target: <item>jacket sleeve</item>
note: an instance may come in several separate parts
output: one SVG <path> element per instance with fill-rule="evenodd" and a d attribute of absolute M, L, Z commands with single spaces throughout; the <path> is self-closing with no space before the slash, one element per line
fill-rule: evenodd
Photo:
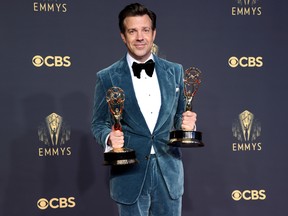
<path fill-rule="evenodd" d="M 92 133 L 97 143 L 101 145 L 105 148 L 106 144 L 105 141 L 107 137 L 111 130 L 111 117 L 106 99 L 106 90 L 103 84 L 103 77 L 102 77 L 100 72 L 99 71 L 96 75 L 96 83 L 94 95 L 94 101 L 92 113 Z"/>
<path fill-rule="evenodd" d="M 176 71 L 174 72 L 178 74 L 175 74 L 175 77 L 177 77 L 177 83 L 179 87 L 179 95 L 177 108 L 176 113 L 174 119 L 174 128 L 178 130 L 179 129 L 181 129 L 182 119 L 182 115 L 185 110 L 185 106 L 184 91 L 184 72 L 183 67 L 182 65 L 178 65 Z"/>

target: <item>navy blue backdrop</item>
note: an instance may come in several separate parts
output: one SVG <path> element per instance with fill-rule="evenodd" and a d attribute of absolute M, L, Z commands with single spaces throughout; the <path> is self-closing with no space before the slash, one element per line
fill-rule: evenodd
<path fill-rule="evenodd" d="M 95 143 L 90 130 L 95 79 L 96 72 L 122 57 L 126 50 L 119 34 L 117 17 L 119 12 L 129 1 L 104 1 L 42 0 L 24 1 L 1 1 L 0 12 L 0 61 L 1 67 L 0 90 L 1 112 L 0 139 L 0 216 L 39 215 L 61 216 L 98 215 L 117 215 L 116 206 L 109 196 L 108 179 L 108 168 L 102 165 L 103 159 L 103 150 Z M 173 1 L 158 1 L 146 0 L 141 2 L 157 13 L 158 19 L 156 43 L 159 47 L 159 56 L 180 63 L 186 68 L 193 66 L 197 67 L 203 72 L 203 80 L 194 101 L 194 110 L 198 115 L 197 129 L 203 133 L 204 148 L 183 149 L 183 156 L 185 172 L 185 193 L 183 199 L 183 216 L 216 216 L 269 215 L 286 216 L 288 212 L 286 206 L 288 188 L 286 135 L 287 131 L 287 68 L 288 28 L 287 1 L 248 0 L 192 1 L 185 0 Z M 58 138 L 51 142 L 52 133 L 48 126 L 58 128 Z"/>

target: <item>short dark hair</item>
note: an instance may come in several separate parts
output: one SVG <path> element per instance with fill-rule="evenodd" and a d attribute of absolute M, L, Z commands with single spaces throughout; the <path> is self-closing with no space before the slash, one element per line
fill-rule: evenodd
<path fill-rule="evenodd" d="M 120 12 L 118 17 L 119 21 L 119 25 L 120 31 L 121 33 L 125 33 L 124 20 L 127 17 L 135 16 L 139 16 L 148 15 L 152 22 L 152 30 L 155 30 L 156 28 L 156 14 L 152 11 L 145 7 L 145 6 L 138 3 L 134 3 L 129 5 L 128 5 Z"/>

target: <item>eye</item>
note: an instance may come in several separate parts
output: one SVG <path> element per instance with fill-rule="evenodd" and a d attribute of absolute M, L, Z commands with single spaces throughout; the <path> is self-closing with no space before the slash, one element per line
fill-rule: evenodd
<path fill-rule="evenodd" d="M 135 32 L 135 30 L 133 29 L 129 30 L 128 29 L 128 34 L 134 34 Z"/>
<path fill-rule="evenodd" d="M 145 28 L 144 31 L 145 33 L 149 33 L 150 32 L 150 28 Z"/>

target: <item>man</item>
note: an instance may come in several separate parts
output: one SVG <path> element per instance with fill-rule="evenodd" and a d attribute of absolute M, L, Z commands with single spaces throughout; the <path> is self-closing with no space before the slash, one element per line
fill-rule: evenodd
<path fill-rule="evenodd" d="M 127 53 L 122 59 L 97 73 L 92 124 L 92 130 L 97 142 L 105 148 L 119 148 L 124 146 L 135 150 L 138 163 L 130 166 L 111 166 L 110 189 L 111 197 L 117 202 L 120 215 L 124 216 L 128 215 L 135 216 L 139 215 L 174 216 L 181 216 L 181 210 L 184 180 L 183 173 L 183 167 L 180 150 L 175 147 L 168 146 L 169 132 L 174 129 L 194 130 L 197 114 L 189 111 L 184 112 L 183 82 L 183 69 L 181 65 L 164 60 L 151 53 L 152 46 L 156 35 L 156 14 L 144 6 L 136 3 L 125 7 L 119 14 L 119 24 L 121 37 L 127 48 Z M 110 114 L 105 97 L 107 90 L 113 86 L 119 87 L 124 90 L 126 98 L 121 122 L 123 131 L 115 130 L 110 121 Z M 156 64 L 150 75 L 146 75 L 144 68 L 140 74 L 134 74 L 133 70 L 135 63 L 144 63 L 150 59 L 154 60 L 149 66 Z"/>

